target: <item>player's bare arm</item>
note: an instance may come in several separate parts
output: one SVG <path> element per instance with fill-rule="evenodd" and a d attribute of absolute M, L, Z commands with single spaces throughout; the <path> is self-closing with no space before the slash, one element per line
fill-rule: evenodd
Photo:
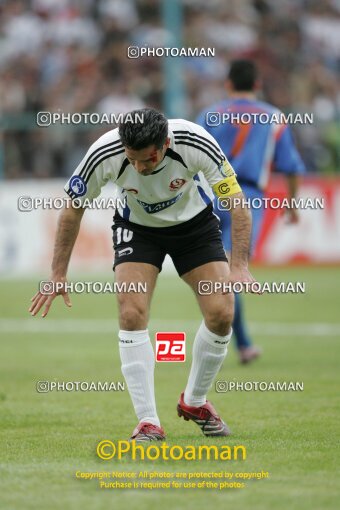
<path fill-rule="evenodd" d="M 50 280 L 53 284 L 57 282 L 66 282 L 67 269 L 75 242 L 78 235 L 81 221 L 84 212 L 84 208 L 75 208 L 72 207 L 63 209 L 59 218 L 55 241 L 52 265 L 52 272 Z M 33 317 L 39 312 L 41 308 L 45 305 L 42 317 L 46 317 L 53 301 L 57 295 L 62 295 L 65 304 L 69 307 L 71 306 L 70 298 L 65 290 L 61 290 L 50 295 L 44 295 L 39 291 L 32 297 L 29 311 Z"/>
<path fill-rule="evenodd" d="M 221 161 L 217 168 L 206 159 L 206 165 L 202 170 L 220 204 L 222 209 L 224 208 L 231 213 L 232 224 L 231 228 L 232 250 L 230 267 L 231 271 L 230 276 L 230 282 L 252 283 L 256 281 L 250 273 L 248 269 L 248 263 L 250 252 L 250 247 L 252 223 L 251 213 L 248 208 L 244 208 L 244 196 L 236 177 L 235 171 L 220 150 Z M 215 178 L 219 176 L 219 180 L 216 182 Z M 225 178 L 220 179 L 221 175 Z"/>
<path fill-rule="evenodd" d="M 251 283 L 256 281 L 249 271 L 248 268 L 248 264 L 250 249 L 250 244 L 252 221 L 251 214 L 248 208 L 244 207 L 240 199 L 244 198 L 244 194 L 240 192 L 228 197 L 230 211 L 232 218 L 232 249 L 230 266 L 231 268 L 230 280 L 233 282 Z"/>
<path fill-rule="evenodd" d="M 299 182 L 299 176 L 296 174 L 289 174 L 287 176 L 288 196 L 289 200 L 296 198 L 298 190 Z M 292 207 L 288 209 L 287 210 L 287 222 L 290 224 L 294 224 L 298 223 L 299 219 L 298 211 L 296 208 Z"/>

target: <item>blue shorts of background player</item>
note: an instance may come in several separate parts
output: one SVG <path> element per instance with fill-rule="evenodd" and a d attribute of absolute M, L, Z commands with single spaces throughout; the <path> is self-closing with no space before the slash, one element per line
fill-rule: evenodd
<path fill-rule="evenodd" d="M 252 342 L 246 327 L 243 315 L 243 311 L 241 294 L 235 293 L 235 311 L 233 325 L 233 329 L 236 340 L 237 349 L 239 350 L 241 362 L 245 363 L 258 356 L 261 351 L 256 346 L 252 347 Z M 254 253 L 256 245 L 260 232 L 264 214 L 263 204 L 259 207 L 264 194 L 261 190 L 246 184 L 241 184 L 243 193 L 250 203 L 255 199 L 261 199 L 254 201 L 255 207 L 251 207 L 252 221 L 251 254 Z M 222 234 L 222 239 L 224 248 L 227 252 L 231 253 L 231 214 L 227 211 L 221 211 L 217 206 L 217 199 L 215 199 L 214 206 L 214 212 L 220 219 L 220 227 Z"/>

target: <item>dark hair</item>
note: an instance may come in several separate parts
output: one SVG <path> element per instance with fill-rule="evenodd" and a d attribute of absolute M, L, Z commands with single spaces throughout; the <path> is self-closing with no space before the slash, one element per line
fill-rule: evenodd
<path fill-rule="evenodd" d="M 228 77 L 232 83 L 235 90 L 238 91 L 253 91 L 257 78 L 257 70 L 254 62 L 250 60 L 235 60 L 231 62 L 230 68 L 228 73 Z"/>
<path fill-rule="evenodd" d="M 133 150 L 140 150 L 153 145 L 158 149 L 162 148 L 168 135 L 168 121 L 164 115 L 156 110 L 151 108 L 145 108 L 143 109 L 135 110 L 128 113 L 124 116 L 123 120 L 119 125 L 119 133 L 123 146 L 127 147 Z"/>

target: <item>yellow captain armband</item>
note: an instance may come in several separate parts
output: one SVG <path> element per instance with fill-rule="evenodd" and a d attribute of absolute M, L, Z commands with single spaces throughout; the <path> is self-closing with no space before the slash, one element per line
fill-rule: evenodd
<path fill-rule="evenodd" d="M 242 191 L 236 178 L 235 174 L 222 180 L 215 184 L 212 188 L 214 192 L 215 195 L 219 198 L 225 198 L 225 197 L 233 195 Z"/>

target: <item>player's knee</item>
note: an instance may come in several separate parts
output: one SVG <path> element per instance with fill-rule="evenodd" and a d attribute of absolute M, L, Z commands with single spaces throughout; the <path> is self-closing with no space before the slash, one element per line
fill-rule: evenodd
<path fill-rule="evenodd" d="M 233 312 L 228 310 L 225 306 L 221 307 L 217 307 L 210 311 L 205 315 L 205 322 L 208 329 L 212 332 L 218 335 L 223 336 L 227 335 L 230 331 L 231 326 L 233 318 Z"/>
<path fill-rule="evenodd" d="M 121 329 L 127 330 L 129 331 L 146 329 L 147 325 L 147 312 L 145 308 L 134 304 L 133 306 L 126 305 L 121 307 L 120 314 L 120 325 Z"/>

